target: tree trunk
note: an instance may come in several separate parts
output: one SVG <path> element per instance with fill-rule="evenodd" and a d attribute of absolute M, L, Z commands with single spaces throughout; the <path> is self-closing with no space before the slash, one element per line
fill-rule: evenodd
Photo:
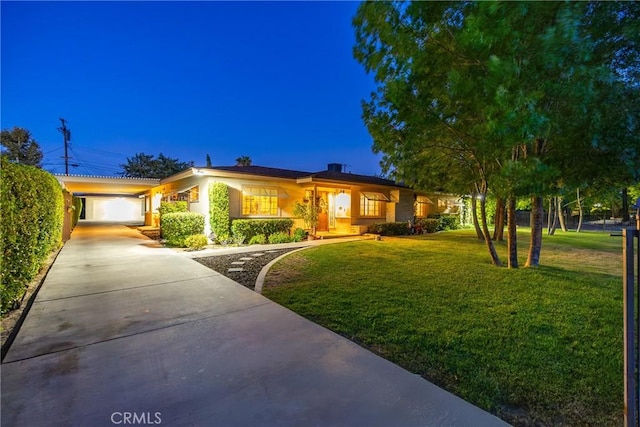
<path fill-rule="evenodd" d="M 623 224 L 628 224 L 630 220 L 629 209 L 628 194 L 628 190 L 629 189 L 626 188 L 622 189 L 622 220 Z"/>
<path fill-rule="evenodd" d="M 563 206 L 563 199 L 560 195 L 556 200 L 557 200 L 557 209 L 558 217 L 561 228 L 563 232 L 567 232 L 567 228 L 564 214 L 565 210 Z"/>
<path fill-rule="evenodd" d="M 549 207 L 547 217 L 547 232 L 548 236 L 553 234 L 552 227 L 552 221 L 554 210 L 553 205 L 554 205 L 553 201 L 553 197 L 549 197 Z"/>
<path fill-rule="evenodd" d="M 516 202 L 515 197 L 510 197 L 507 201 L 506 211 L 507 209 L 507 229 L 508 235 L 507 239 L 508 255 L 508 268 L 518 268 L 517 236 L 516 217 Z"/>
<path fill-rule="evenodd" d="M 493 265 L 498 266 L 503 266 L 496 251 L 489 231 L 487 223 L 486 210 L 486 194 L 482 194 L 480 205 L 482 221 L 482 230 L 484 235 L 484 239 L 490 254 Z"/>
<path fill-rule="evenodd" d="M 549 235 L 554 235 L 557 227 L 558 219 L 557 221 L 558 216 L 558 212 L 556 208 L 557 206 L 557 198 L 553 197 L 555 198 L 550 199 L 550 213 L 553 212 L 551 215 L 553 219 L 552 220 L 551 226 L 549 230 Z"/>
<path fill-rule="evenodd" d="M 531 235 L 528 256 L 525 267 L 536 267 L 539 265 L 539 261 L 542 244 L 542 233 L 544 226 L 544 221 L 543 198 L 539 196 L 532 196 L 532 207 L 530 220 L 531 230 Z"/>
<path fill-rule="evenodd" d="M 583 209 L 581 201 L 579 187 L 577 190 L 577 204 L 579 212 L 579 219 L 577 227 L 576 232 L 580 232 L 582 227 L 583 219 Z"/>
<path fill-rule="evenodd" d="M 478 239 L 480 240 L 484 240 L 484 236 L 480 227 L 477 212 L 477 198 L 478 194 L 473 192 L 471 200 L 471 205 L 472 217 L 475 230 L 477 234 Z"/>
<path fill-rule="evenodd" d="M 504 235 L 505 213 L 505 200 L 501 196 L 497 198 L 496 206 L 495 227 L 493 236 L 493 240 L 500 241 L 504 241 Z"/>

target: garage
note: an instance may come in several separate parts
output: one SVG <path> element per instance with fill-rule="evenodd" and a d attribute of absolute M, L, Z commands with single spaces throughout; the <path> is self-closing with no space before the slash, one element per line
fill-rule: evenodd
<path fill-rule="evenodd" d="M 75 196 L 81 198 L 83 203 L 83 209 L 80 216 L 81 221 L 121 222 L 133 224 L 144 224 L 145 218 L 145 196 L 151 188 L 159 184 L 159 180 L 155 179 L 75 175 L 55 175 L 58 180 L 64 188 Z"/>

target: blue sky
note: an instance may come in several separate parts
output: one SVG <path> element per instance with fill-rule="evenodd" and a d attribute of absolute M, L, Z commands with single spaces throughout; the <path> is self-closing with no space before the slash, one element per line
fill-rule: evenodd
<path fill-rule="evenodd" d="M 350 22 L 358 7 L 354 2 L 1 2 L 1 122 L 2 130 L 16 126 L 28 128 L 45 152 L 44 169 L 64 173 L 63 146 L 59 118 L 64 116 L 72 133 L 71 162 L 78 164 L 70 173 L 112 175 L 119 171 L 118 165 L 136 153 L 162 154 L 204 166 L 207 153 L 215 165 L 232 165 L 237 157 L 247 154 L 257 165 L 316 171 L 322 170 L 331 162 L 347 164 L 352 173 L 379 174 L 379 158 L 371 152 L 372 141 L 361 119 L 361 103 L 374 88 L 373 80 L 353 58 L 354 32 Z"/>

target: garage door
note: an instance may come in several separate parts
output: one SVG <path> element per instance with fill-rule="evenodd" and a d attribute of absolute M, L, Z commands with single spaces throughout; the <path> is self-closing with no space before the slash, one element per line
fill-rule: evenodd
<path fill-rule="evenodd" d="M 144 223 L 144 200 L 137 197 L 111 197 L 87 196 L 85 199 L 85 220 L 123 222 Z"/>

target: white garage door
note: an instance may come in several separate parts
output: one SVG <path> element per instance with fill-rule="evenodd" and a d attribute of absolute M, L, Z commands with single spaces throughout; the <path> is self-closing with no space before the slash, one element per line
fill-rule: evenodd
<path fill-rule="evenodd" d="M 94 196 L 85 198 L 85 219 L 97 221 L 117 221 L 139 223 L 144 223 L 144 200 L 137 197 L 100 197 Z"/>

